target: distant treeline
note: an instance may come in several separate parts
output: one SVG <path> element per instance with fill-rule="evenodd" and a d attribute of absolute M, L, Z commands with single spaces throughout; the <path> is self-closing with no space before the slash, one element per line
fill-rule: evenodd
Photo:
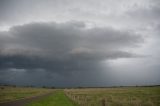
<path fill-rule="evenodd" d="M 119 88 L 132 87 L 160 87 L 160 85 L 140 85 L 136 86 L 108 86 L 104 87 L 106 86 L 102 87 L 65 87 L 63 88 L 70 89 L 81 89 L 94 88 Z"/>
<path fill-rule="evenodd" d="M 54 89 L 66 89 L 64 88 L 69 89 L 79 89 L 92 88 L 118 88 L 122 87 L 120 88 L 125 87 L 156 87 L 160 86 L 160 85 L 143 85 L 129 86 L 111 86 L 97 87 L 88 87 L 90 86 L 86 87 L 88 86 L 82 87 L 84 86 L 72 87 L 62 87 L 48 86 L 39 86 L 29 85 L 21 86 L 10 84 L 0 84 L 0 86 L 4 86 L 13 87 L 28 87 L 32 88 L 30 87 L 37 88 L 41 88 Z"/>
<path fill-rule="evenodd" d="M 51 89 L 55 89 L 55 87 L 54 86 L 48 87 L 50 86 L 38 86 L 28 85 L 22 86 L 10 84 L 0 84 L 1 88 L 2 86 L 7 87 L 22 87 L 35 88 L 44 88 Z"/>

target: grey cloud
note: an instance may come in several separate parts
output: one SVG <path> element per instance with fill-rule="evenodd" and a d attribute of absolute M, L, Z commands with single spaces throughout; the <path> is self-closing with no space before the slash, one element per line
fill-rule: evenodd
<path fill-rule="evenodd" d="M 134 19 L 142 17 L 148 18 L 149 17 L 155 17 L 159 18 L 159 4 L 158 0 L 140 0 L 142 1 L 136 0 L 132 1 L 124 0 L 120 0 L 120 2 L 109 0 L 103 0 L 100 2 L 96 0 L 77 0 L 79 1 L 69 0 L 39 0 L 1 0 L 0 3 L 0 24 L 9 25 L 21 24 L 36 21 L 51 21 L 62 22 L 72 20 L 74 19 L 92 23 L 93 24 L 100 24 L 98 23 L 105 24 L 101 26 L 108 26 L 108 23 L 111 27 L 114 23 L 115 25 L 119 24 L 122 24 L 120 26 L 128 26 L 129 22 L 126 23 L 127 18 L 125 17 L 125 13 L 127 10 L 129 15 L 130 14 L 131 18 L 132 19 L 128 21 L 136 20 Z M 141 8 L 144 5 L 142 4 L 147 5 L 147 6 L 151 4 L 151 7 L 142 9 L 144 8 L 138 9 L 140 8 L 135 6 L 139 4 Z M 134 9 L 133 11 L 127 8 L 131 8 Z M 138 25 L 138 22 L 134 23 Z M 145 18 L 142 18 L 142 22 L 143 20 Z M 118 21 L 122 21 L 123 23 L 122 23 Z M 124 22 L 126 24 L 122 25 Z"/>
<path fill-rule="evenodd" d="M 71 1 L 69 0 L 45 0 L 47 1 L 39 0 L 5 0 L 1 0 L 0 3 L 0 24 L 3 25 L 13 25 L 19 23 L 24 23 L 33 21 L 34 18 L 42 20 L 46 19 L 55 18 L 58 14 L 59 16 L 59 12 L 61 13 L 66 13 L 66 10 L 70 7 L 72 0 Z M 64 14 L 60 14 L 62 15 Z M 32 14 L 34 15 L 31 15 Z"/>
<path fill-rule="evenodd" d="M 87 69 L 93 64 L 97 64 L 101 61 L 110 59 L 125 58 L 134 58 L 139 56 L 137 54 L 124 51 L 123 49 L 128 48 L 133 48 L 138 45 L 139 45 L 143 42 L 143 38 L 139 35 L 133 33 L 122 31 L 118 31 L 113 29 L 107 28 L 98 28 L 86 29 L 84 22 L 78 22 L 74 21 L 60 24 L 54 23 L 32 23 L 19 26 L 15 26 L 11 28 L 8 32 L 1 32 L 1 39 L 6 41 L 2 43 L 0 58 L 1 58 L 0 67 L 3 68 L 7 68 L 34 69 L 39 68 L 51 70 L 62 71 L 67 69 L 72 71 L 75 70 L 80 70 L 78 65 L 80 61 L 81 66 Z M 5 33 L 9 36 L 4 36 Z"/>
<path fill-rule="evenodd" d="M 94 61 L 98 60 L 98 61 L 111 59 L 124 58 L 134 58 L 139 57 L 141 56 L 136 54 L 123 51 L 108 51 L 106 52 L 102 51 L 98 51 L 88 50 L 84 48 L 81 48 L 71 51 L 71 56 L 76 59 L 79 60 L 94 60 Z"/>
<path fill-rule="evenodd" d="M 102 1 L 94 0 L 53 0 L 0 0 L 0 76 L 0 83 L 12 83 L 25 85 L 28 84 L 41 85 L 45 84 L 50 85 L 62 85 L 67 86 L 72 85 L 76 86 L 83 85 L 89 86 L 94 85 L 100 86 L 109 85 L 124 85 L 148 84 L 152 82 L 152 84 L 159 84 L 159 57 L 159 34 L 160 24 L 159 19 L 160 15 L 159 8 L 160 3 L 159 0 L 136 0 L 132 1 L 124 0 L 116 1 L 118 0 L 100 0 Z M 145 54 L 148 58 L 142 58 Z"/>
<path fill-rule="evenodd" d="M 158 23 L 156 22 L 160 23 L 158 21 L 160 17 L 160 6 L 159 8 L 160 2 L 157 0 L 149 0 L 149 5 L 147 6 L 143 5 L 145 6 L 138 8 L 136 8 L 132 10 L 127 11 L 128 16 L 133 17 L 135 17 L 135 21 L 137 19 L 143 22 L 145 22 L 150 21 L 147 23 L 151 24 L 151 22 Z"/>

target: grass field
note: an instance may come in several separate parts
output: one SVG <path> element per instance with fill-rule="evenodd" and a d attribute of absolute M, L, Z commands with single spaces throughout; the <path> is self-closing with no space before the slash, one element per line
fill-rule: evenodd
<path fill-rule="evenodd" d="M 160 106 L 160 87 L 125 87 L 123 88 L 97 88 L 79 89 L 69 89 L 65 90 L 67 96 L 81 106 Z"/>
<path fill-rule="evenodd" d="M 15 87 L 17 88 L 11 87 L 5 87 L 4 89 L 0 89 L 0 102 L 4 102 L 13 100 L 35 96 L 43 94 L 50 92 L 54 93 L 50 95 L 39 100 L 33 101 L 32 102 L 27 104 L 27 106 L 160 106 L 160 87 L 129 87 L 109 88 L 91 88 L 71 89 L 65 89 L 57 90 L 59 89 L 51 90 L 53 89 L 35 88 L 25 88 Z"/>
<path fill-rule="evenodd" d="M 64 93 L 62 90 L 57 90 L 59 91 L 56 91 L 51 95 L 45 98 L 38 101 L 33 102 L 28 104 L 27 106 L 76 106 L 76 104 L 69 99 Z"/>
<path fill-rule="evenodd" d="M 9 87 L 5 86 L 5 87 L 0 86 L 0 103 L 4 102 L 13 101 L 19 99 L 30 97 L 39 95 L 44 94 L 53 90 L 50 89 L 38 88 L 21 87 L 13 87 L 7 86 Z"/>

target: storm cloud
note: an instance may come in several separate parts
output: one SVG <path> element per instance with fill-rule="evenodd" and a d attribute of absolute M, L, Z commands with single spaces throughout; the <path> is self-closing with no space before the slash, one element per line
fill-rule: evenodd
<path fill-rule="evenodd" d="M 20 26 L 16 26 L 12 27 L 9 31 L 5 32 L 1 32 L 1 39 L 3 43 L 0 50 L 0 68 L 12 68 L 37 69 L 35 68 L 49 69 L 53 71 L 62 71 L 67 69 L 69 71 L 77 70 L 78 66 L 77 65 L 80 61 L 82 70 L 86 65 L 84 64 L 90 63 L 90 64 L 110 59 L 125 58 L 132 58 L 139 57 L 140 55 L 133 53 L 128 52 L 122 49 L 130 47 L 134 48 L 139 45 L 143 40 L 142 36 L 130 32 L 120 31 L 109 28 L 96 28 L 86 29 L 84 23 L 80 22 L 69 22 L 60 24 L 54 23 L 33 23 L 27 24 Z M 95 65 L 90 65 L 93 66 Z"/>
<path fill-rule="evenodd" d="M 159 29 L 160 23 L 159 19 L 160 15 L 159 0 L 133 0 L 135 1 L 122 0 L 118 1 L 114 0 L 104 0 L 100 1 L 96 0 L 80 0 L 76 1 L 72 0 L 28 0 L 1 0 L 0 3 L 0 83 L 4 83 L 24 85 L 45 85 L 50 86 L 54 85 L 59 86 L 101 86 L 124 85 L 132 85 L 159 84 L 160 80 L 159 77 L 160 73 L 159 71 L 160 67 L 159 56 L 160 51 L 158 45 L 160 44 L 159 37 Z"/>

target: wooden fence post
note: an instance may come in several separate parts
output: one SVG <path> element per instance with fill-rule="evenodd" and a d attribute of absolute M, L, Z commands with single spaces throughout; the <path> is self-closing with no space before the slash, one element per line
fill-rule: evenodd
<path fill-rule="evenodd" d="M 103 99 L 101 100 L 102 106 L 106 106 L 105 101 L 105 99 Z"/>

